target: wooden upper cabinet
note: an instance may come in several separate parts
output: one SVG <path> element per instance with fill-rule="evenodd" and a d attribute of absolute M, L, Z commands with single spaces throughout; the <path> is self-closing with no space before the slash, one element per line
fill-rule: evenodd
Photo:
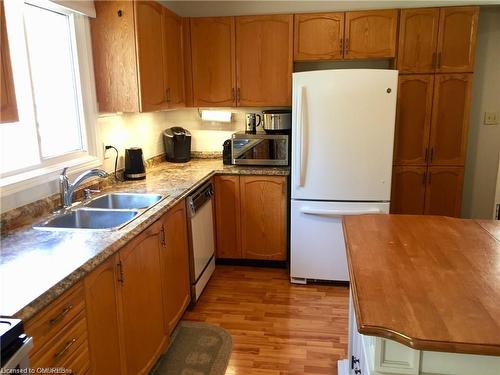
<path fill-rule="evenodd" d="M 244 258 L 252 259 L 286 260 L 286 178 L 278 176 L 240 176 L 241 235 L 242 239 L 242 253 Z"/>
<path fill-rule="evenodd" d="M 96 17 L 90 19 L 97 101 L 99 106 L 99 112 L 140 112 L 138 73 L 136 59 L 136 53 L 134 23 L 134 4 L 129 1 L 95 1 Z"/>
<path fill-rule="evenodd" d="M 394 166 L 393 169 L 391 196 L 390 212 L 394 214 L 411 214 L 420 215 L 424 213 L 425 198 L 426 186 L 427 182 L 426 175 L 427 167 L 413 166 Z"/>
<path fill-rule="evenodd" d="M 296 14 L 294 17 L 294 61 L 321 60 L 329 60 L 340 59 L 343 57 L 344 19 L 344 13 L 318 13 L 314 14 Z"/>
<path fill-rule="evenodd" d="M 428 157 L 433 95 L 434 75 L 399 75 L 398 101 L 397 106 L 394 150 L 394 164 L 401 165 L 426 165 Z"/>
<path fill-rule="evenodd" d="M 193 100 L 195 106 L 236 106 L 235 47 L 235 24 L 234 17 L 210 17 L 206 18 L 192 18 L 190 22 L 192 60 Z"/>
<path fill-rule="evenodd" d="M 166 79 L 164 67 L 165 61 L 163 29 L 163 6 L 156 2 L 152 1 L 135 1 L 135 15 L 138 63 L 139 73 L 141 108 L 142 111 L 153 111 L 168 108 Z"/>
<path fill-rule="evenodd" d="M 346 12 L 345 17 L 345 35 L 344 58 L 349 59 L 376 58 L 392 58 L 396 56 L 396 49 L 398 14 L 398 9 L 391 9 L 387 10 L 360 11 L 352 12 Z"/>
<path fill-rule="evenodd" d="M 7 34 L 4 10 L 3 1 L 0 1 L 0 44 L 0 105 L 0 123 L 18 122 L 18 115 L 14 85 L 11 66 L 9 46 Z"/>
<path fill-rule="evenodd" d="M 118 255 L 114 255 L 100 265 L 87 276 L 84 281 L 88 330 L 88 336 L 90 352 L 92 374 L 115 374 L 126 373 L 123 360 L 121 333 L 121 318 L 118 311 L 118 298 L 117 294 L 118 286 L 118 276 L 116 271 L 116 267 L 118 263 Z"/>
<path fill-rule="evenodd" d="M 183 25 L 182 18 L 165 8 L 163 8 L 163 14 L 164 64 L 164 74 L 167 100 L 169 108 L 185 107 L 184 67 L 183 44 L 182 45 L 183 37 L 182 33 Z"/>
<path fill-rule="evenodd" d="M 100 112 L 144 112 L 184 106 L 184 62 L 182 24 L 182 19 L 166 9 L 156 1 L 95 1 L 96 17 L 90 20 L 91 25 L 96 91 Z"/>
<path fill-rule="evenodd" d="M 435 79 L 430 142 L 430 154 L 429 161 L 431 165 L 464 165 L 466 154 L 467 137 L 470 107 L 472 82 L 472 74 L 447 74 L 445 75 L 436 75 Z"/>
<path fill-rule="evenodd" d="M 223 175 L 214 177 L 216 228 L 216 254 L 217 258 L 228 258 L 233 259 L 242 258 L 241 245 L 240 220 L 240 180 L 239 176 L 227 175 Z"/>
<path fill-rule="evenodd" d="M 428 184 L 426 192 L 425 207 L 425 214 L 450 216 L 455 217 L 459 217 L 461 212 L 462 190 L 463 185 L 464 171 L 463 167 L 430 167 L 428 171 Z"/>
<path fill-rule="evenodd" d="M 293 42 L 293 15 L 266 15 L 264 16 L 246 16 L 236 17 L 236 46 L 237 86 L 237 102 L 239 106 L 289 106 L 291 102 L 291 85 Z"/>
<path fill-rule="evenodd" d="M 164 323 L 164 318 L 160 255 L 161 234 L 163 230 L 161 221 L 157 221 L 121 249 L 119 255 L 119 269 L 121 284 L 119 291 L 119 298 L 123 320 L 124 334 L 124 344 L 127 374 L 144 374 L 152 367 L 163 351 L 168 340 Z"/>
<path fill-rule="evenodd" d="M 471 72 L 473 71 L 479 7 L 474 6 L 472 7 L 449 7 L 441 8 L 440 13 L 438 46 L 437 69 L 438 72 Z"/>
<path fill-rule="evenodd" d="M 422 8 L 420 9 L 401 9 L 400 21 L 398 57 L 397 65 L 398 69 L 401 73 L 430 73 L 434 72 L 436 66 L 439 17 L 440 12 L 439 8 Z"/>
<path fill-rule="evenodd" d="M 172 333 L 185 310 L 189 304 L 190 300 L 189 254 L 187 228 L 185 201 L 183 200 L 178 203 L 165 214 L 163 218 L 164 239 L 161 254 L 163 270 L 163 277 L 162 275 L 165 316 L 165 325 L 168 336 Z"/>

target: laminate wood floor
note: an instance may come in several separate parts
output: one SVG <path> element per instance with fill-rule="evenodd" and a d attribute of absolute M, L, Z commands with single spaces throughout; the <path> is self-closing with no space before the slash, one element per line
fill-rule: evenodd
<path fill-rule="evenodd" d="M 311 285 L 299 286 L 290 284 L 287 270 L 281 269 L 228 266 L 217 266 L 214 274 L 194 309 L 186 312 L 183 319 L 195 321 L 202 321 L 222 326 L 231 333 L 233 340 L 233 349 L 226 375 L 337 374 L 337 359 L 347 358 L 348 326 L 348 288 L 343 286 L 319 285 Z"/>

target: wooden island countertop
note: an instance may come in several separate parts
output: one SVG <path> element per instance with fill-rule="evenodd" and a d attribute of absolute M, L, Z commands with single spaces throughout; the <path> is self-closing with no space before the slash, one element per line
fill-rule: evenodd
<path fill-rule="evenodd" d="M 381 215 L 344 216 L 344 229 L 353 301 L 359 332 L 366 335 L 379 336 L 399 342 L 414 349 L 423 350 L 500 356 L 500 221 L 471 220 L 432 216 Z"/>

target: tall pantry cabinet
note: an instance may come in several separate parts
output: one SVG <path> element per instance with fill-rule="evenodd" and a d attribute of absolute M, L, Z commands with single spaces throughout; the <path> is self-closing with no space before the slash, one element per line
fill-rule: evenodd
<path fill-rule="evenodd" d="M 472 85 L 475 44 L 479 7 L 448 7 L 443 8 L 405 9 L 401 10 L 399 43 L 397 65 L 400 73 L 399 80 L 391 206 L 391 213 L 410 214 L 426 214 L 456 216 L 460 215 L 464 165 L 466 156 L 467 135 Z"/>

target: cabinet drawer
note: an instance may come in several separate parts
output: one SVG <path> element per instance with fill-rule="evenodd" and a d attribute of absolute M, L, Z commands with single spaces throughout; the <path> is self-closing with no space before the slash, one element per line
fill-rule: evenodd
<path fill-rule="evenodd" d="M 82 284 L 79 283 L 44 309 L 33 318 L 26 323 L 25 328 L 28 335 L 34 337 L 34 347 L 31 353 L 36 353 L 39 349 L 54 337 L 65 326 L 82 311 L 84 310 L 84 297 Z"/>
<path fill-rule="evenodd" d="M 82 312 L 68 327 L 67 327 L 57 335 L 43 347 L 43 350 L 39 350 L 33 354 L 30 359 L 32 368 L 60 367 L 69 361 L 75 352 L 83 345 L 88 346 L 87 341 L 86 320 Z M 85 346 L 83 350 L 87 350 Z"/>
<path fill-rule="evenodd" d="M 89 371 L 90 365 L 88 346 L 88 342 L 86 339 L 72 354 L 68 356 L 67 360 L 60 366 L 62 367 L 71 370 L 71 374 L 81 375 L 85 374 Z"/>

